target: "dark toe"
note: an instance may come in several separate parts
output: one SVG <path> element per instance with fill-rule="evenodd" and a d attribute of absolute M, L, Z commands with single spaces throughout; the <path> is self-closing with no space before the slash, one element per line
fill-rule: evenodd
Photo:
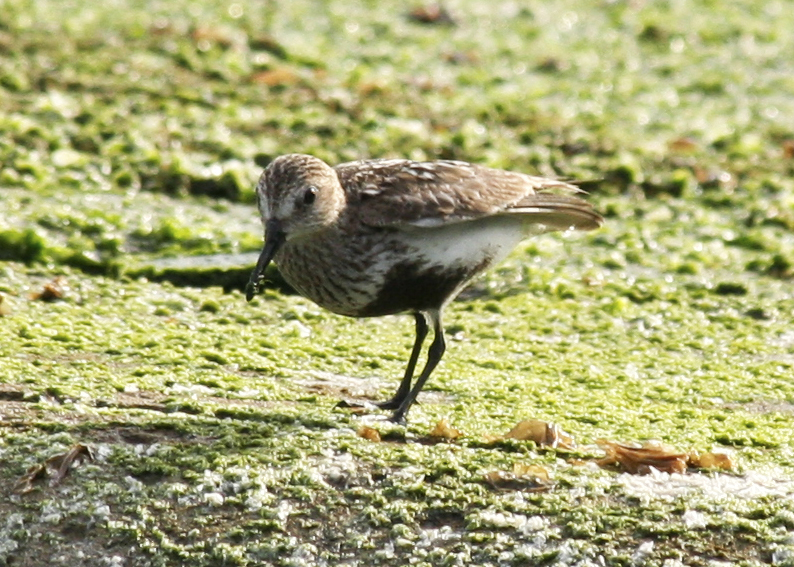
<path fill-rule="evenodd" d="M 394 423 L 398 425 L 407 426 L 407 421 L 403 411 L 397 410 L 391 417 L 389 420 Z"/>

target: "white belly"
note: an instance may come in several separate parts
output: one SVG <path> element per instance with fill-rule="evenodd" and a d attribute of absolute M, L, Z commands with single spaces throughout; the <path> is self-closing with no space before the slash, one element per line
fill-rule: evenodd
<path fill-rule="evenodd" d="M 493 216 L 474 221 L 459 222 L 430 228 L 409 228 L 404 230 L 402 240 L 416 250 L 416 254 L 425 263 L 438 266 L 471 265 L 479 265 L 487 260 L 488 266 L 503 260 L 518 243 L 529 235 L 524 224 L 518 218 L 506 216 Z"/>

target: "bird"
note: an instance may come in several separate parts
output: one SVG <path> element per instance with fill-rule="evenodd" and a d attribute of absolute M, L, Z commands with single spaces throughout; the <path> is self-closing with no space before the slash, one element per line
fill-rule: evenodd
<path fill-rule="evenodd" d="M 441 312 L 474 277 L 501 260 L 524 238 L 552 231 L 591 230 L 600 227 L 605 219 L 581 196 L 584 192 L 572 183 L 453 160 L 419 161 L 404 159 L 374 159 L 346 162 L 332 167 L 315 156 L 289 153 L 274 158 L 262 173 L 256 187 L 257 204 L 264 228 L 264 245 L 245 291 L 249 303 L 260 290 L 266 267 L 274 260 L 284 280 L 303 296 L 333 313 L 358 318 L 408 313 L 414 316 L 415 338 L 405 372 L 394 397 L 377 405 L 392 412 L 391 421 L 405 425 L 408 411 L 446 351 Z M 434 333 L 422 371 L 414 382 L 414 373 L 430 327 Z"/>

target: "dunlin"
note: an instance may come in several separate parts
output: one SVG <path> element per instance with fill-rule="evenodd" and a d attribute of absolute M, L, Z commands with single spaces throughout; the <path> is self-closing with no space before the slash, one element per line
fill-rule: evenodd
<path fill-rule="evenodd" d="M 477 274 L 504 258 L 515 245 L 528 236 L 556 230 L 590 230 L 599 227 L 604 219 L 578 195 L 582 191 L 566 182 L 479 166 L 459 161 L 364 160 L 332 166 L 310 155 L 292 154 L 276 158 L 264 171 L 257 185 L 258 204 L 265 230 L 265 245 L 245 292 L 249 302 L 259 290 L 264 269 L 274 259 L 284 279 L 302 295 L 334 313 L 355 317 L 371 317 L 407 312 L 414 314 L 416 337 L 402 382 L 393 398 L 378 406 L 394 410 L 392 421 L 403 423 L 407 412 L 445 352 L 442 310 Z M 412 388 L 414 370 L 430 325 L 435 333 L 423 369 Z"/>

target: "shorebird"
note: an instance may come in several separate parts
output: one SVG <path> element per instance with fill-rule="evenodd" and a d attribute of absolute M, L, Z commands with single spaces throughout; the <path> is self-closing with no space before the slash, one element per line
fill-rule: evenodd
<path fill-rule="evenodd" d="M 265 229 L 265 244 L 245 291 L 248 302 L 258 293 L 265 268 L 274 260 L 285 280 L 300 294 L 333 313 L 354 317 L 373 317 L 406 312 L 415 316 L 415 340 L 402 381 L 393 397 L 378 407 L 394 410 L 391 420 L 404 424 L 407 412 L 446 351 L 441 311 L 474 277 L 505 257 L 523 238 L 551 231 L 590 230 L 600 226 L 604 218 L 579 196 L 583 191 L 563 181 L 489 168 L 460 161 L 415 161 L 400 159 L 364 160 L 332 166 L 313 156 L 292 153 L 275 158 L 262 174 L 256 188 L 259 212 Z M 412 386 L 416 365 L 430 326 L 435 334 L 423 369 Z"/>

